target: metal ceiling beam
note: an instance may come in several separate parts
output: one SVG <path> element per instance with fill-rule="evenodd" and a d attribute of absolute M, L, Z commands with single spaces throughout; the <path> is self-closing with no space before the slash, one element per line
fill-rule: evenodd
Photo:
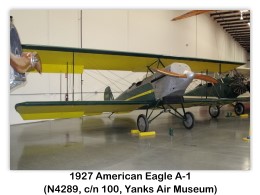
<path fill-rule="evenodd" d="M 250 32 L 250 28 L 246 27 L 248 28 L 243 27 L 241 28 L 228 28 L 224 30 L 228 31 L 232 31 L 231 30 L 237 31 L 241 31 Z"/>
<path fill-rule="evenodd" d="M 234 37 L 246 38 L 250 38 L 250 35 L 247 34 L 243 34 L 239 33 L 241 34 L 233 33 L 231 34 L 230 32 L 229 34 Z"/>
<path fill-rule="evenodd" d="M 232 37 L 237 39 L 240 40 L 246 40 L 247 41 L 248 40 L 249 42 L 250 38 L 248 37 L 242 37 L 236 36 L 232 36 Z"/>
<path fill-rule="evenodd" d="M 239 14 L 233 14 L 235 15 L 221 16 L 221 15 L 217 17 L 214 17 L 212 18 L 216 20 L 221 19 L 232 18 L 236 18 L 240 19 L 241 15 Z M 247 18 L 247 16 L 250 16 L 250 13 L 244 13 L 243 16 L 243 18 Z"/>
<path fill-rule="evenodd" d="M 244 46 L 245 47 L 250 47 L 250 45 L 251 44 L 247 43 L 238 42 L 239 44 Z"/>
<path fill-rule="evenodd" d="M 241 29 L 242 30 L 237 30 L 233 29 L 235 30 L 225 30 L 228 32 L 232 33 L 232 32 L 245 33 L 249 33 L 250 31 L 249 30 L 245 30 Z"/>
<path fill-rule="evenodd" d="M 240 43 L 239 44 L 245 48 L 249 48 L 249 45 L 245 45 Z"/>
<path fill-rule="evenodd" d="M 237 39 L 238 41 L 243 42 L 250 42 L 250 39 L 244 40 L 246 39 Z"/>
<path fill-rule="evenodd" d="M 237 21 L 241 21 L 240 18 L 236 18 L 238 19 L 223 20 L 216 20 L 218 24 L 219 23 L 223 23 L 224 21 L 224 23 Z M 245 19 L 245 17 L 242 21 L 246 22 L 250 22 L 250 19 Z"/>
<path fill-rule="evenodd" d="M 250 37 L 250 33 L 248 32 L 227 32 L 231 35 L 244 36 Z"/>
<path fill-rule="evenodd" d="M 233 34 L 242 35 L 250 36 L 250 31 L 235 31 L 233 32 L 229 30 L 229 32 L 227 31 L 229 34 Z"/>
<path fill-rule="evenodd" d="M 245 45 L 245 46 L 249 46 L 250 45 L 249 42 L 244 42 L 238 41 L 239 43 Z"/>
<path fill-rule="evenodd" d="M 233 37 L 235 40 L 240 41 L 246 41 L 250 42 L 250 39 L 242 39 L 239 37 Z"/>
<path fill-rule="evenodd" d="M 229 25 L 223 26 L 222 25 L 223 29 L 234 28 L 241 28 L 239 27 L 247 28 L 251 28 L 247 25 L 249 24 L 245 24 L 241 25 Z"/>
<path fill-rule="evenodd" d="M 250 40 L 244 39 L 240 39 L 232 37 L 238 42 L 245 42 L 250 43 Z"/>
<path fill-rule="evenodd" d="M 245 39 L 246 38 L 250 39 L 250 36 L 248 35 L 243 35 L 235 34 L 231 34 L 229 35 L 235 38 L 241 38 Z"/>
<path fill-rule="evenodd" d="M 245 22 L 244 20 L 240 20 L 236 22 L 228 22 L 220 23 L 221 26 L 236 25 L 244 25 L 242 24 L 247 25 L 248 25 L 248 22 Z"/>
<path fill-rule="evenodd" d="M 250 44 L 250 40 L 246 40 L 234 38 L 234 40 L 236 40 L 238 42 L 245 42 L 249 44 Z"/>
<path fill-rule="evenodd" d="M 231 35 L 246 36 L 250 37 L 250 32 L 249 31 L 237 30 L 227 30 L 225 31 Z"/>
<path fill-rule="evenodd" d="M 235 37 L 232 38 L 238 41 L 240 41 L 242 40 Z M 249 42 L 250 42 L 249 38 L 248 41 Z"/>
<path fill-rule="evenodd" d="M 234 37 L 237 41 L 250 41 L 250 39 L 248 38 L 242 38 L 236 37 L 238 38 Z"/>
<path fill-rule="evenodd" d="M 247 40 L 235 39 L 241 42 L 247 42 L 247 43 L 251 41 L 249 39 Z"/>
<path fill-rule="evenodd" d="M 211 18 L 213 16 L 217 16 L 225 14 L 233 14 L 240 13 L 240 11 L 236 10 L 234 11 L 228 11 L 218 12 L 210 14 Z"/>

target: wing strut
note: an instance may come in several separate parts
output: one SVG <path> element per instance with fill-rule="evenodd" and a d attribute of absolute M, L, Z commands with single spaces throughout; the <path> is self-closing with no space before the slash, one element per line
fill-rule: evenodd
<path fill-rule="evenodd" d="M 148 66 L 147 65 L 147 69 L 146 78 L 148 74 L 148 69 L 153 75 L 154 73 L 154 72 L 152 68 L 150 67 L 153 66 L 156 62 L 157 64 L 157 69 L 159 69 L 160 64 L 164 69 L 165 67 L 165 66 L 159 57 L 157 60 Z"/>
<path fill-rule="evenodd" d="M 74 51 L 73 53 L 73 82 L 72 80 L 73 84 L 73 89 L 72 98 L 74 102 L 74 80 L 75 68 L 74 70 L 75 66 L 74 55 Z"/>
<path fill-rule="evenodd" d="M 67 89 L 65 96 L 65 101 L 68 101 L 69 100 L 68 95 L 68 61 L 67 64 L 67 71 L 65 76 L 66 78 L 66 83 L 67 87 L 66 85 L 66 91 Z"/>

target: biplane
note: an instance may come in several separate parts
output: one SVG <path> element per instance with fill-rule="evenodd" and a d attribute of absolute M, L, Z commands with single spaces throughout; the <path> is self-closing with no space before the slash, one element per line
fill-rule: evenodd
<path fill-rule="evenodd" d="M 29 45 L 22 45 L 24 51 L 36 51 L 41 58 L 42 64 L 42 73 L 69 73 L 73 74 L 82 73 L 84 69 L 107 70 L 121 70 L 146 73 L 146 78 L 141 81 L 132 84 L 129 88 L 116 98 L 114 98 L 109 87 L 105 90 L 103 101 L 45 101 L 25 102 L 16 104 L 15 108 L 24 120 L 52 119 L 65 118 L 72 118 L 95 114 L 100 114 L 104 112 L 116 113 L 129 112 L 142 108 L 145 112 L 137 117 L 137 126 L 140 131 L 148 131 L 150 123 L 160 115 L 165 112 L 170 113 L 178 118 L 182 121 L 185 128 L 190 129 L 194 126 L 194 117 L 192 113 L 185 111 L 185 102 L 183 96 L 187 88 L 193 79 L 198 79 L 203 80 L 214 85 L 218 81 L 212 77 L 202 74 L 195 73 L 203 70 L 211 72 L 217 72 L 221 66 L 222 71 L 229 71 L 245 63 L 239 62 L 235 62 L 205 59 L 181 57 L 151 54 L 127 52 L 99 50 L 76 48 Z M 152 116 L 155 109 L 161 110 L 158 114 Z M 176 109 L 181 108 L 182 112 Z M 195 100 L 193 104 L 198 103 Z"/>
<path fill-rule="evenodd" d="M 203 85 L 200 84 L 190 91 L 185 93 L 185 98 L 186 106 L 189 102 L 193 106 L 198 106 L 209 105 L 209 113 L 211 117 L 215 118 L 219 116 L 221 107 L 226 104 L 230 104 L 234 106 L 234 110 L 237 115 L 243 114 L 245 109 L 242 102 L 249 102 L 251 98 L 247 97 L 241 97 L 240 95 L 246 92 L 246 91 L 250 91 L 250 84 L 246 82 L 245 76 L 244 76 L 237 71 L 233 69 L 231 73 L 221 78 L 221 74 L 218 80 L 218 84 L 214 85 L 207 83 Z M 176 21 L 203 14 L 212 12 L 216 12 L 218 10 L 192 10 L 183 14 L 172 19 L 172 21 Z M 244 19 L 243 18 L 243 14 L 249 12 L 249 10 L 242 10 L 238 11 L 234 10 L 226 13 L 240 13 L 240 20 Z M 248 68 L 241 68 L 240 70 L 247 73 L 250 71 Z"/>
<path fill-rule="evenodd" d="M 234 69 L 228 73 L 224 76 L 220 75 L 217 83 L 213 86 L 211 83 L 199 84 L 195 87 L 192 90 L 188 91 L 184 94 L 186 103 L 192 102 L 192 106 L 196 106 L 195 105 L 195 102 L 199 102 L 196 105 L 202 106 L 205 105 L 209 105 L 209 113 L 212 118 L 217 118 L 220 113 L 220 108 L 224 105 L 229 104 L 233 106 L 236 114 L 240 115 L 244 114 L 245 108 L 243 102 L 249 102 L 251 98 L 247 95 L 243 95 L 247 92 L 251 93 L 250 92 L 250 81 L 246 76 Z"/>

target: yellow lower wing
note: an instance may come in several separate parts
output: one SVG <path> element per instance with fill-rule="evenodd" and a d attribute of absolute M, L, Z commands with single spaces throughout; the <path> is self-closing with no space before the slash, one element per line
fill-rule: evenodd
<path fill-rule="evenodd" d="M 47 119 L 70 118 L 76 118 L 87 115 L 93 115 L 100 114 L 104 112 L 114 112 L 112 113 L 129 112 L 135 110 L 142 107 L 146 105 L 146 102 L 122 101 L 80 101 L 78 102 L 30 102 L 20 103 L 15 106 L 16 110 L 21 116 L 25 120 L 32 120 Z"/>

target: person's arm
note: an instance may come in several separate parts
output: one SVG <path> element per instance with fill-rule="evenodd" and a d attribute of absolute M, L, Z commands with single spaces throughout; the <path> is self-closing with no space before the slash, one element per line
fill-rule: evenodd
<path fill-rule="evenodd" d="M 17 56 L 11 53 L 10 56 L 10 64 L 16 72 L 23 73 L 24 73 L 31 67 L 31 63 L 30 59 L 25 56 Z"/>
<path fill-rule="evenodd" d="M 11 53 L 10 56 L 10 64 L 16 72 L 23 73 L 27 72 L 29 69 L 33 69 L 34 67 L 40 74 L 42 71 L 41 60 L 36 52 L 33 53 L 29 52 L 25 52 L 20 56 L 15 56 L 15 55 Z"/>

